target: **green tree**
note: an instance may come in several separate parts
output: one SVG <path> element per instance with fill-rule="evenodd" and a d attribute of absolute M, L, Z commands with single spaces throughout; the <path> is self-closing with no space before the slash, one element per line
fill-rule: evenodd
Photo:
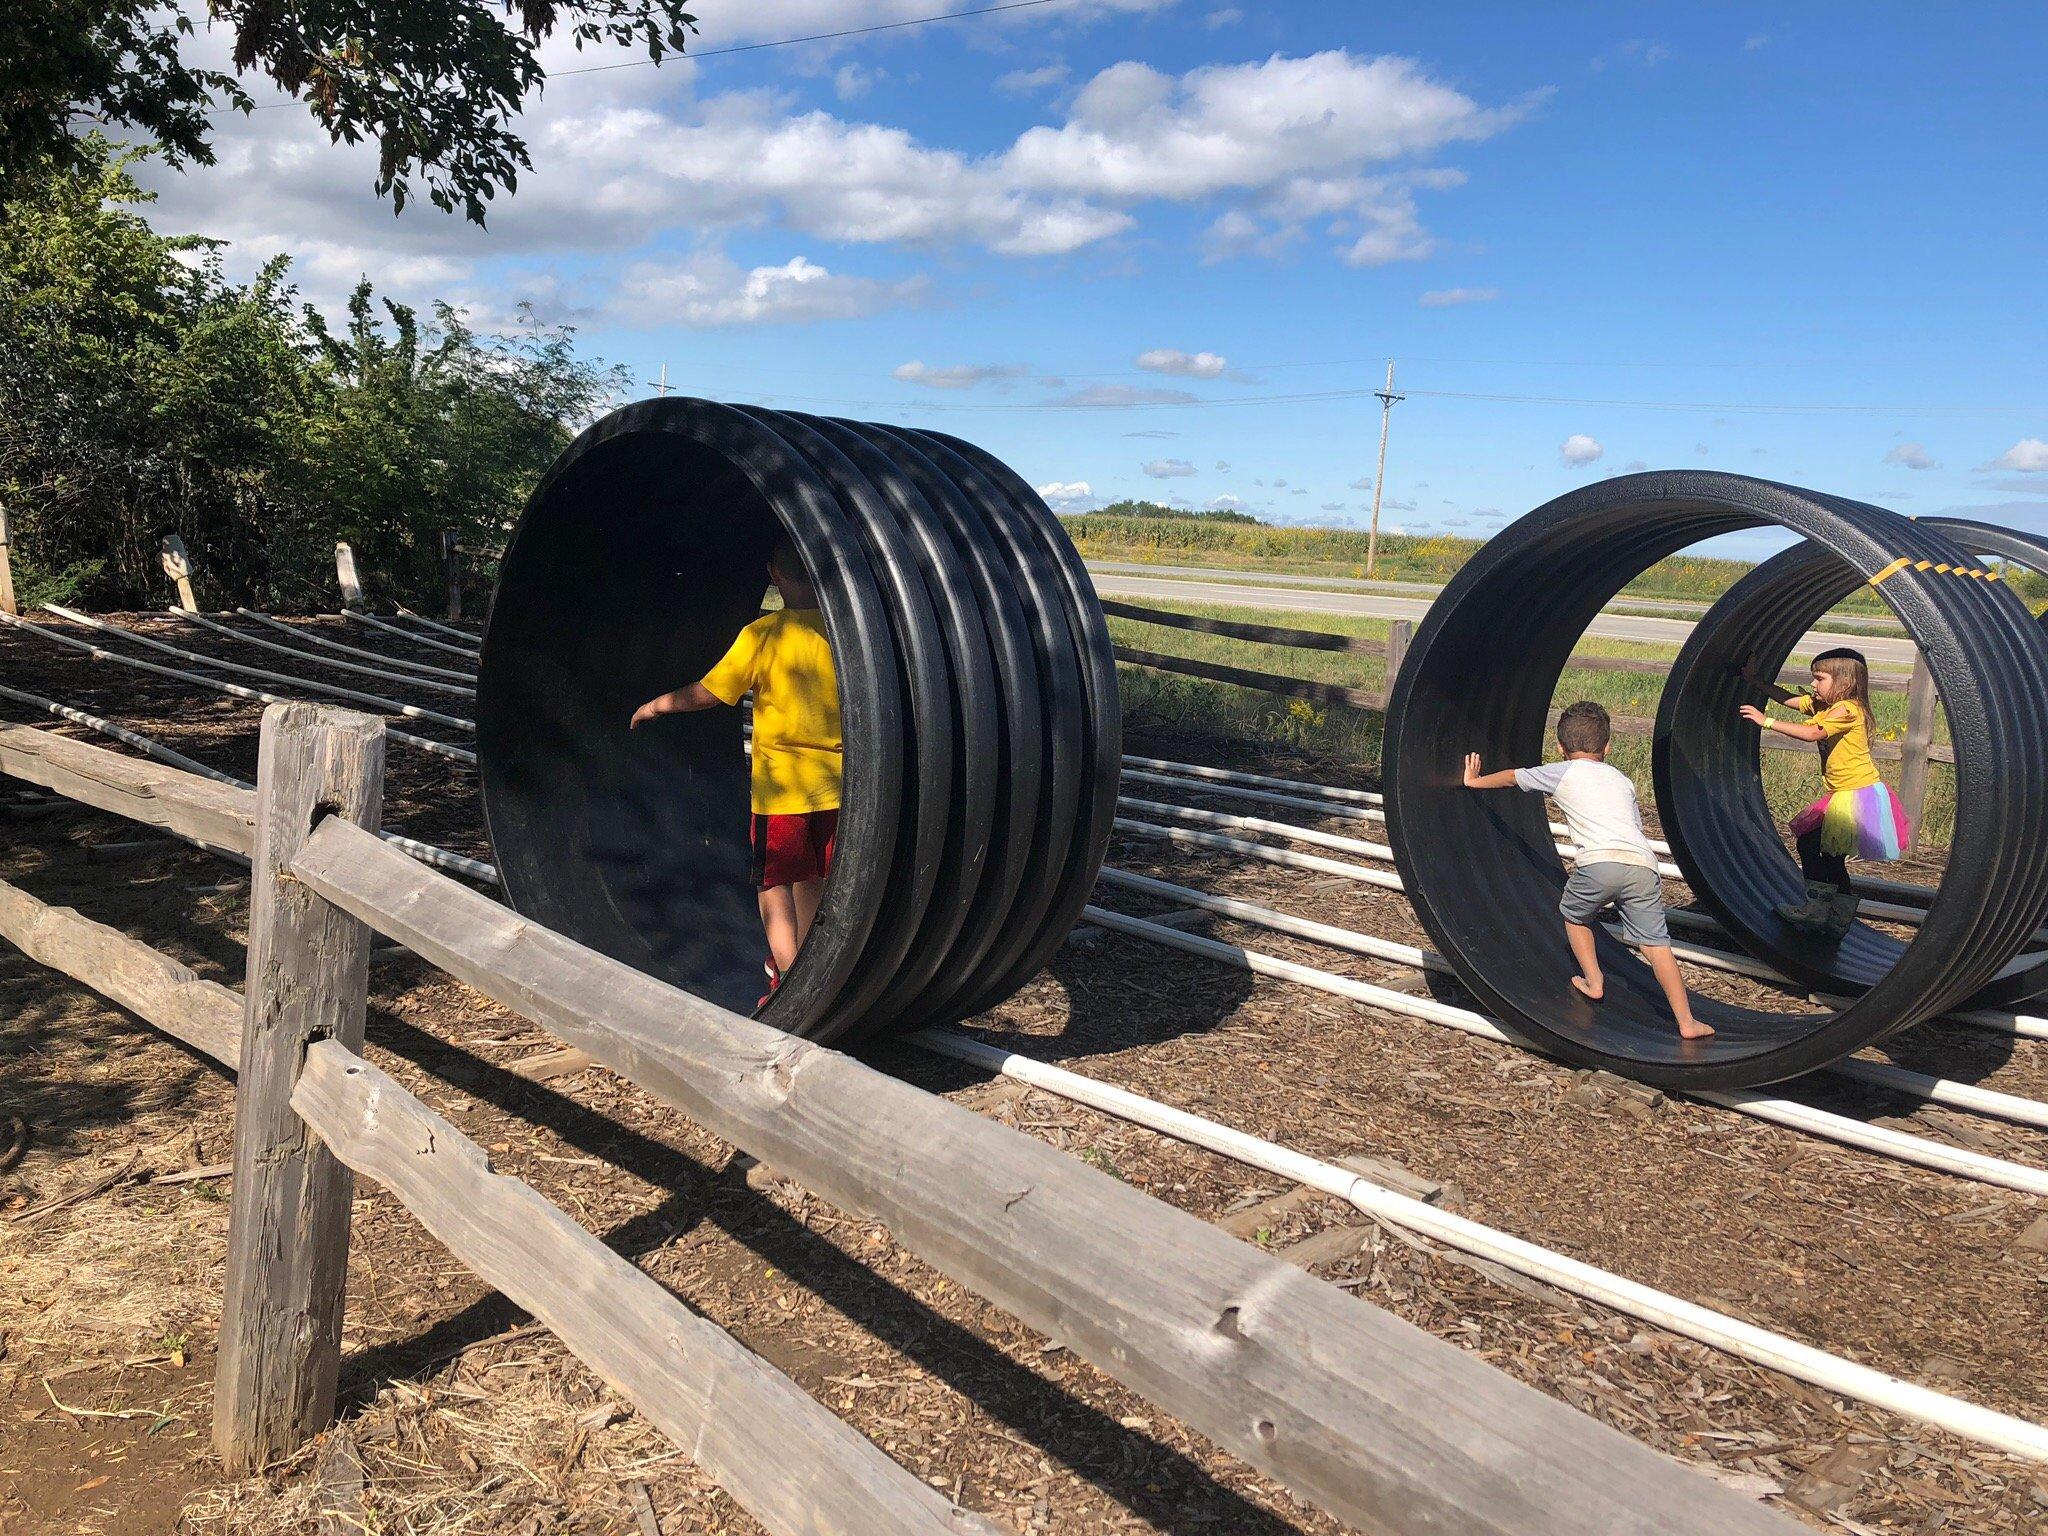
<path fill-rule="evenodd" d="M 536 51 L 559 30 L 577 45 L 608 43 L 643 47 L 652 61 L 683 50 L 695 22 L 680 0 L 329 0 L 295 5 L 274 0 L 207 0 L 209 22 L 233 32 L 233 67 L 242 76 L 258 75 L 301 102 L 336 142 L 376 141 L 380 155 L 376 187 L 402 209 L 417 178 L 432 203 L 482 223 L 487 201 L 499 190 L 511 190 L 531 159 L 510 125 L 544 75 Z M 18 0 L 0 7 L 0 199 L 11 198 L 10 184 L 50 160 L 75 160 L 94 126 L 126 125 L 162 145 L 170 159 L 211 163 L 211 119 L 220 110 L 250 111 L 256 106 L 233 74 L 190 66 L 183 56 L 195 31 L 189 14 L 158 0 Z"/>
<path fill-rule="evenodd" d="M 173 530 L 232 569 L 260 558 L 258 509 L 303 409 L 305 371 L 280 263 L 243 288 L 223 282 L 211 241 L 157 236 L 136 210 L 147 200 L 127 172 L 132 156 L 117 155 L 103 140 L 88 140 L 72 170 L 48 168 L 0 211 L 0 485 L 29 556 L 48 579 L 90 583 L 94 595 L 152 591 L 158 539 Z"/>
<path fill-rule="evenodd" d="M 359 286 L 340 326 L 298 302 L 281 257 L 245 286 L 226 281 L 212 241 L 153 232 L 126 156 L 91 138 L 70 167 L 47 166 L 0 209 L 0 490 L 14 523 L 29 596 L 61 588 L 99 606 L 155 606 L 164 595 L 157 553 L 162 534 L 177 531 L 199 558 L 209 598 L 287 608 L 332 606 L 334 541 L 347 538 L 404 602 L 423 603 L 438 587 L 440 532 L 453 529 L 468 543 L 499 542 L 527 492 L 576 430 L 625 387 L 624 373 L 576 356 L 571 332 L 523 317 L 510 335 L 478 334 L 458 311 L 437 305 L 430 321 Z"/>

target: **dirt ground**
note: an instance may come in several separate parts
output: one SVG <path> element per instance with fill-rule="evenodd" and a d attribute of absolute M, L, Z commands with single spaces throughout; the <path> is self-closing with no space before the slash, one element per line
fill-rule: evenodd
<path fill-rule="evenodd" d="M 9 1113 L 29 1123 L 27 1155 L 0 1176 L 0 1531 L 265 1533 L 314 1528 L 324 1499 L 360 1466 L 360 1508 L 335 1529 L 523 1535 L 639 1531 L 642 1489 L 662 1533 L 752 1532 L 756 1526 L 547 1334 L 479 1283 L 378 1186 L 359 1181 L 351 1252 L 341 1424 L 313 1448 L 254 1479 L 226 1481 L 209 1447 L 210 1378 L 226 1235 L 232 1084 L 219 1070 L 63 978 L 0 946 L 0 1149 Z M 2048 1202 L 1858 1153 L 1718 1108 L 1635 1089 L 1450 1030 L 1114 935 L 1071 943 L 1045 975 L 971 1026 L 990 1039 L 1325 1157 L 1370 1152 L 1444 1186 L 1444 1204 L 1499 1227 L 1880 1368 L 2034 1420 L 2048 1419 Z M 527 1181 L 935 1485 L 1022 1531 L 1324 1533 L 1341 1527 L 898 1248 L 882 1227 L 840 1214 L 600 1068 L 538 1084 L 507 1070 L 551 1038 L 401 952 L 374 964 L 370 1055 Z M 1309 1238 L 1315 1272 L 1688 1464 L 1824 1530 L 2015 1533 L 2048 1527 L 2048 1470 L 1841 1400 L 1427 1244 L 1242 1166 L 909 1048 L 890 1047 L 874 1063 L 1061 1147 L 1169 1202 L 1279 1251 Z M 80 807 L 0 805 L 0 877 L 143 938 L 225 983 L 239 984 L 247 878 L 172 842 L 95 857 L 140 830 Z M 257 706 L 121 670 L 0 630 L 0 679 L 118 719 L 220 768 L 253 777 Z M 1423 939 L 1397 893 L 1134 838 L 1112 849 L 1112 864 L 1413 943 Z M 485 856 L 470 773 L 394 744 L 386 823 Z M 1935 1026 L 1896 1043 L 1898 1061 L 2048 1099 L 2048 1046 Z M 1792 1095 L 2040 1165 L 2048 1135 L 1819 1081 Z M 1414 974 L 1220 920 L 1196 931 L 1363 979 L 1412 987 Z M 1362 771 L 1237 754 L 1236 766 L 1364 785 Z M 1137 724 L 1131 750 L 1221 762 L 1219 753 Z M 1700 988 L 1783 1006 L 1753 982 L 1688 968 Z M 199 651 L 315 675 L 285 658 L 184 635 Z M 392 655 L 404 647 L 326 624 L 324 632 Z M 1103 904 L 1141 913 L 1161 906 L 1104 887 Z M 3 700 L 0 719 L 57 724 Z"/>

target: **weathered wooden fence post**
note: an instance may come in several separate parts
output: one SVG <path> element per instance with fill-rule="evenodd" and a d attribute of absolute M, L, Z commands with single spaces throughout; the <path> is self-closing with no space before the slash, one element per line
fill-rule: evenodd
<path fill-rule="evenodd" d="M 1395 619 L 1389 622 L 1387 646 L 1386 691 L 1391 694 L 1394 684 L 1407 653 L 1414 634 L 1413 620 Z"/>
<path fill-rule="evenodd" d="M 1908 684 L 1905 732 L 1901 747 L 1900 801 L 1910 825 L 1909 853 L 1917 853 L 1922 841 L 1922 825 L 1926 804 L 1932 739 L 1938 698 L 1931 671 L 1924 658 L 1916 650 L 1914 668 Z"/>
<path fill-rule="evenodd" d="M 344 606 L 347 610 L 359 612 L 365 608 L 363 593 L 352 548 L 347 542 L 337 542 L 335 547 L 337 575 Z"/>
<path fill-rule="evenodd" d="M 262 722 L 244 1025 L 235 1121 L 233 1202 L 216 1382 L 214 1441 L 230 1475 L 245 1475 L 296 1448 L 332 1420 L 337 1385 L 352 1176 L 299 1118 L 289 1102 L 310 1044 L 326 1038 L 359 1052 L 364 1035 L 369 945 L 368 929 L 300 884 L 289 868 L 318 820 L 333 814 L 374 831 L 381 817 L 385 728 L 382 720 L 322 705 L 291 703 L 267 708 Z"/>
<path fill-rule="evenodd" d="M 461 620 L 462 612 L 462 585 L 461 556 L 458 533 L 446 530 L 441 536 L 446 592 L 446 617 L 451 621 Z"/>
<path fill-rule="evenodd" d="M 163 536 L 161 543 L 161 563 L 166 575 L 176 586 L 180 608 L 187 612 L 198 612 L 191 579 L 193 572 L 191 557 L 180 536 L 174 533 Z"/>
<path fill-rule="evenodd" d="M 18 616 L 19 610 L 12 578 L 9 528 L 5 506 L 0 506 L 0 613 Z"/>

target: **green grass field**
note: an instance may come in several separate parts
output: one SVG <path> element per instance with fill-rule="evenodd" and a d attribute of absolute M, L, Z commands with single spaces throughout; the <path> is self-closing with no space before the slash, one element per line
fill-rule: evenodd
<path fill-rule="evenodd" d="M 1351 764 L 1378 765 L 1382 716 L 1149 669 L 1123 665 L 1121 675 L 1126 714 L 1135 724 L 1153 718 L 1197 734 L 1266 743 Z M 1111 635 L 1123 646 L 1377 691 L 1386 687 L 1384 657 L 1283 648 L 1112 618 Z M 1573 669 L 1565 670 L 1552 697 L 1557 707 L 1581 698 L 1597 700 L 1615 715 L 1654 717 L 1663 683 L 1657 675 Z M 1388 620 L 1332 614 L 1312 616 L 1225 606 L 1158 602 L 1152 605 L 1214 618 L 1385 639 Z M 1819 793 L 1817 760 L 1804 754 L 1771 750 L 1763 755 L 1764 786 L 1775 814 L 1788 817 Z M 1923 840 L 1930 846 L 1946 846 L 1954 822 L 1953 780 L 1947 765 L 1935 765 L 1930 784 Z M 1617 735 L 1610 759 L 1634 778 L 1647 804 L 1652 794 L 1649 737 Z M 1583 654 L 1670 660 L 1676 651 L 1655 645 L 1588 637 L 1577 648 Z M 1904 693 L 1878 693 L 1872 699 L 1878 735 L 1894 742 L 1904 733 Z M 1937 715 L 1936 740 L 1947 741 L 1946 721 Z M 1896 785 L 1897 763 L 1881 763 L 1880 767 Z"/>

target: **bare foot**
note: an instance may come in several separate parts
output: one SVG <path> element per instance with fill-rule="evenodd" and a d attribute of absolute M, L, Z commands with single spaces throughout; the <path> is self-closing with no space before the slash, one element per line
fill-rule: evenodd
<path fill-rule="evenodd" d="M 1588 998 L 1595 1001 L 1601 1000 L 1604 994 L 1604 977 L 1598 976 L 1590 978 L 1580 975 L 1575 975 L 1570 978 L 1572 986 Z"/>
<path fill-rule="evenodd" d="M 1687 1019 L 1679 1022 L 1678 1027 L 1681 1037 L 1685 1039 L 1698 1039 L 1715 1035 L 1715 1029 L 1695 1019 Z"/>

